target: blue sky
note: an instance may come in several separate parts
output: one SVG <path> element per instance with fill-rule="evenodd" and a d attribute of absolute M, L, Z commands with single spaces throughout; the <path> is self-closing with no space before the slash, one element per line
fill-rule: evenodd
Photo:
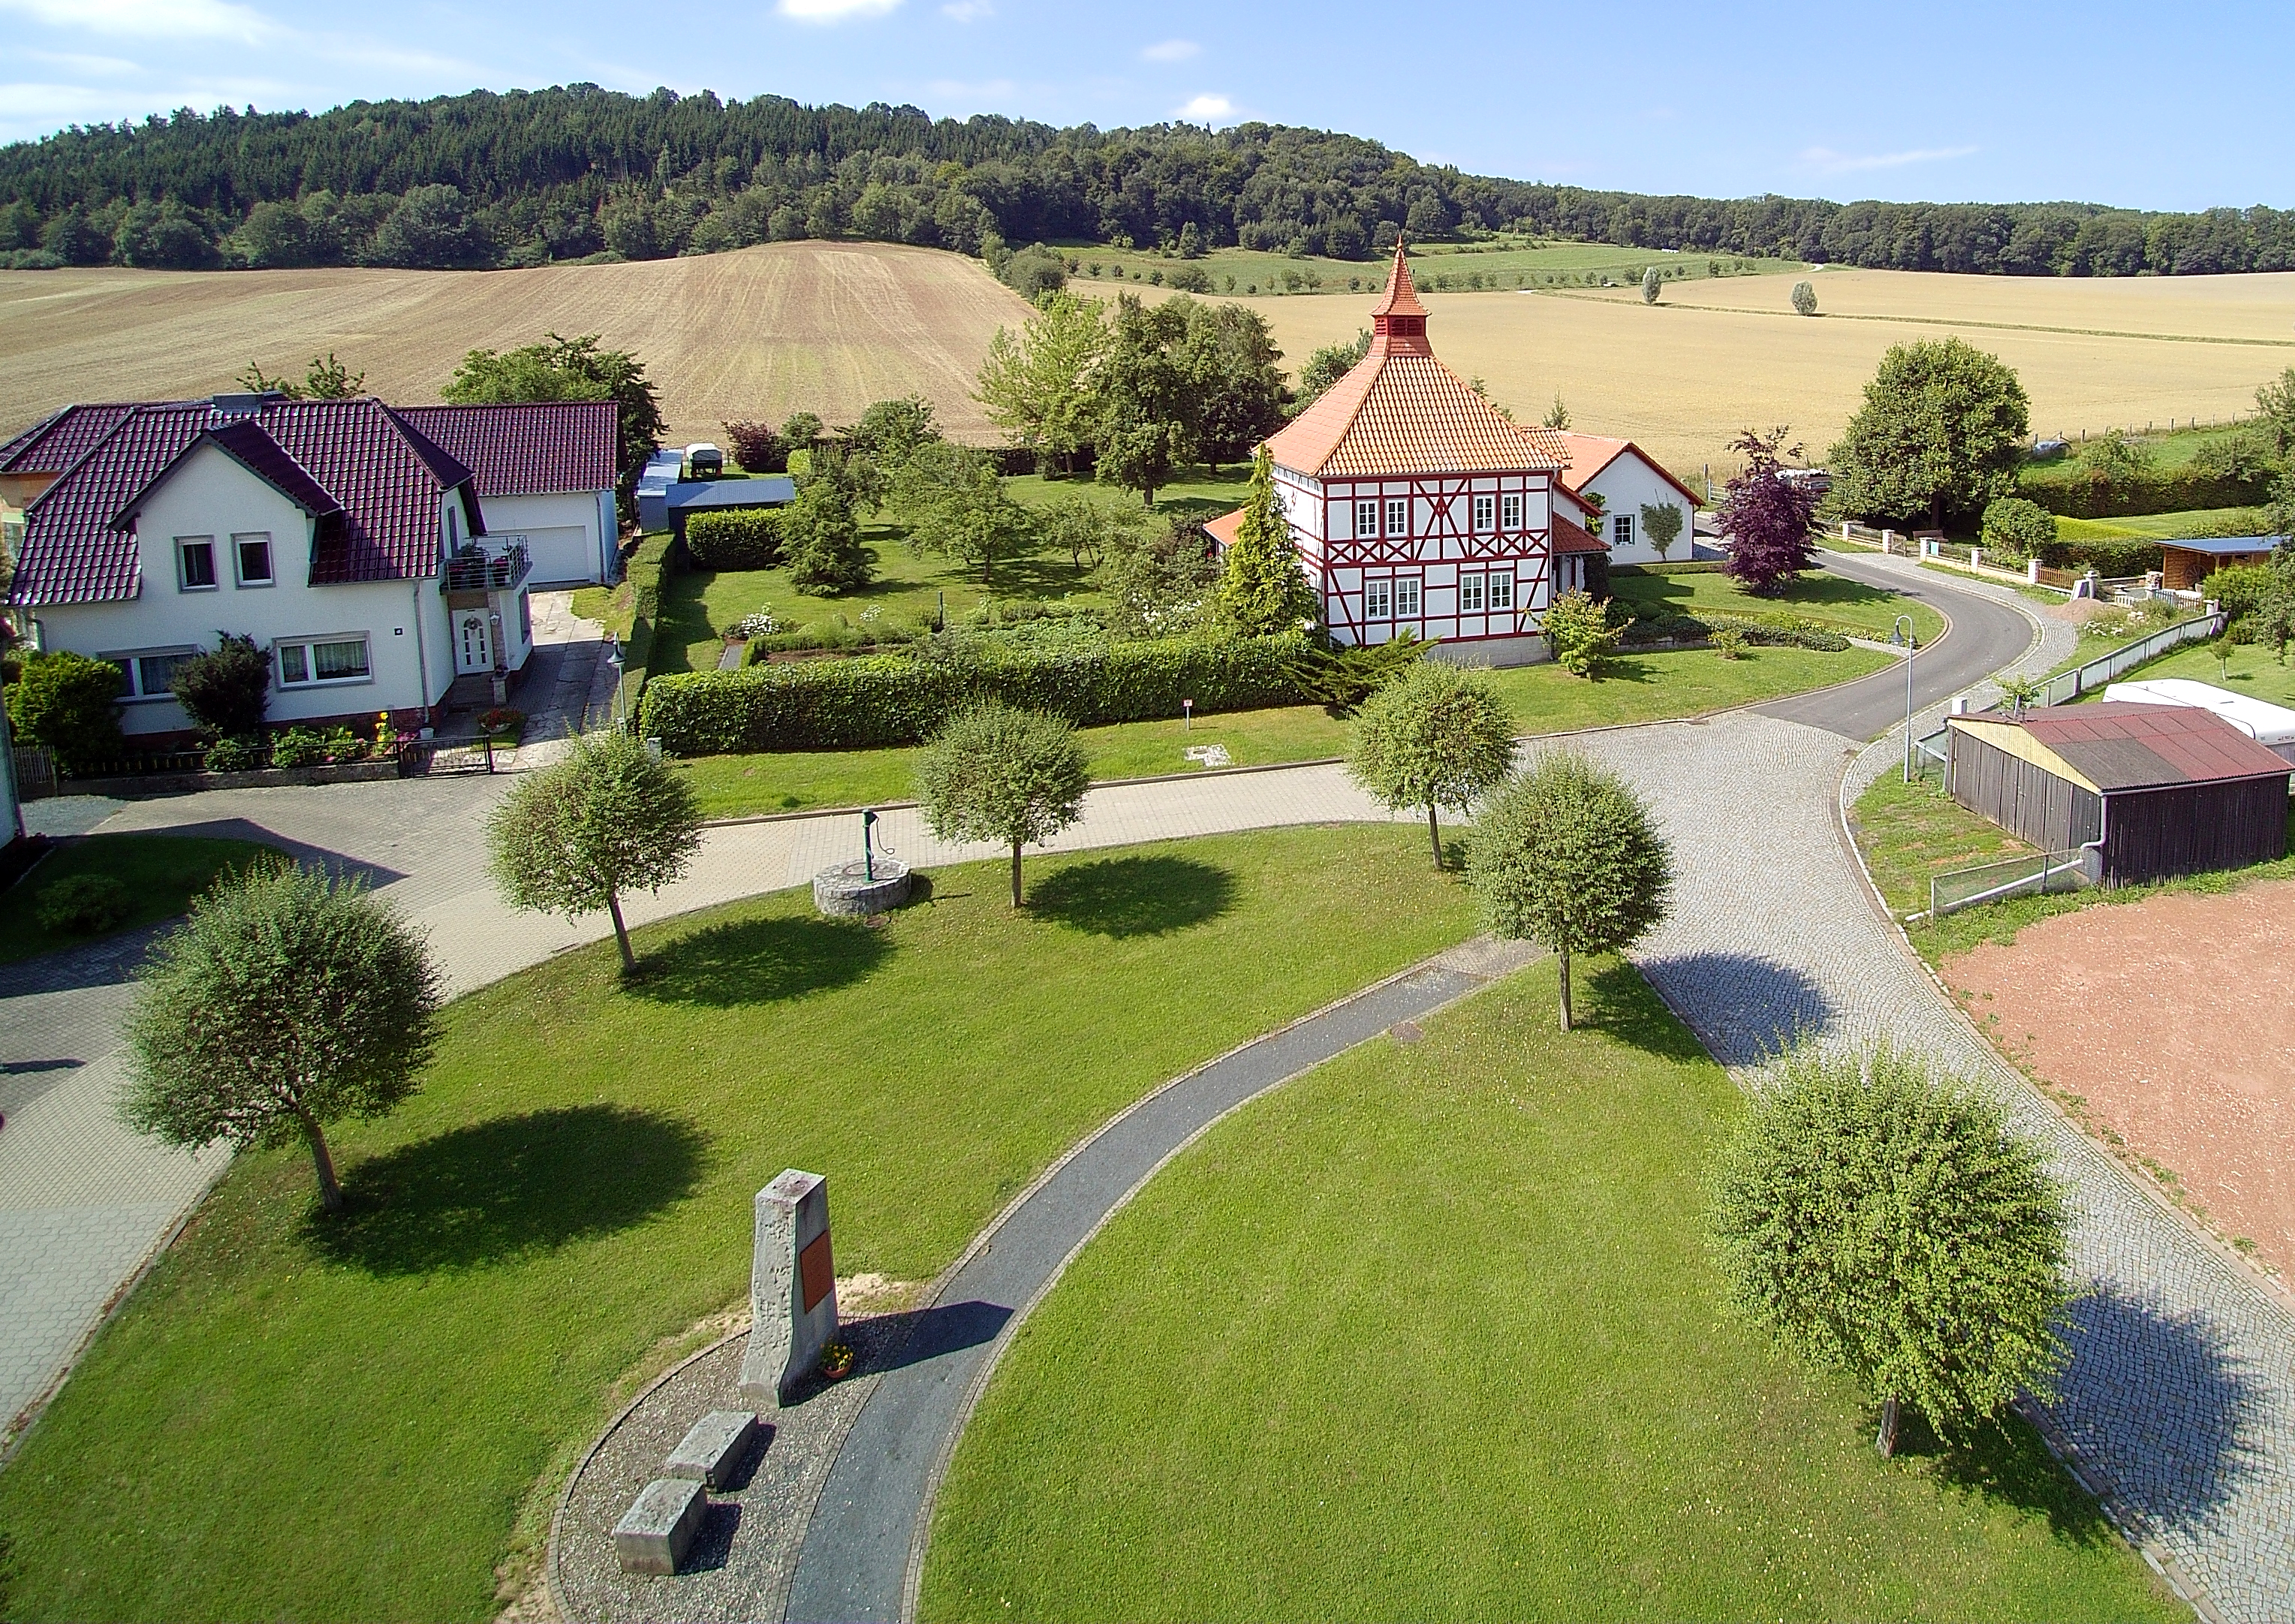
<path fill-rule="evenodd" d="M 1107 127 L 1178 118 L 1223 124 L 1251 118 L 1342 129 L 1471 171 L 1644 192 L 2002 200 L 2070 198 L 2154 208 L 2295 202 L 2284 75 L 2295 51 L 2295 6 L 2225 0 L 2161 5 L 1982 4 L 1737 5 L 1644 0 L 1566 4 L 1123 4 L 1116 0 L 701 0 L 645 9 L 581 0 L 505 0 L 481 6 L 268 0 L 0 0 L 0 140 L 187 105 L 322 109 L 347 100 L 591 80 L 616 89 L 787 94 L 806 102 L 911 102 L 939 116 L 988 111 Z"/>

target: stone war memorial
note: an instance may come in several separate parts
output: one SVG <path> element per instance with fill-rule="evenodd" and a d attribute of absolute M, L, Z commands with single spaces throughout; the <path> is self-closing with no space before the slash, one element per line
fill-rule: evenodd
<path fill-rule="evenodd" d="M 792 1169 L 782 1172 L 755 1196 L 752 1285 L 753 1322 L 739 1383 L 742 1399 L 760 1409 L 777 1408 L 790 1401 L 801 1383 L 814 1371 L 838 1324 L 825 1177 Z"/>

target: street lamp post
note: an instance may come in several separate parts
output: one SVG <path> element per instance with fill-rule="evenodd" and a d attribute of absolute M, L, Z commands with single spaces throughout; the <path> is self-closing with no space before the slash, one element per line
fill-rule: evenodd
<path fill-rule="evenodd" d="M 624 699 L 621 676 L 625 661 L 617 637 L 608 632 L 605 659 L 616 673 L 613 715 L 617 728 L 624 725 Z"/>
<path fill-rule="evenodd" d="M 1896 619 L 1891 640 L 1905 645 L 1906 695 L 1906 752 L 1904 781 L 1909 785 L 1915 778 L 1914 756 L 1915 753 L 1913 718 L 1914 706 L 1913 661 L 1917 648 L 1912 616 L 1901 613 Z"/>

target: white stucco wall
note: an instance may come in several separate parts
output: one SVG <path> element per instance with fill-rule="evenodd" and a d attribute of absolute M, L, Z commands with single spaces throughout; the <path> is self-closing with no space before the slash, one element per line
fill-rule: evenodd
<path fill-rule="evenodd" d="M 600 583 L 608 579 L 615 535 L 611 524 L 611 493 L 580 492 L 486 497 L 481 503 L 490 537 L 525 535 L 533 563 L 532 583 L 537 586 Z"/>
<path fill-rule="evenodd" d="M 1601 538 L 1611 544 L 1611 560 L 1619 564 L 1659 563 L 1659 556 L 1645 537 L 1640 509 L 1645 505 L 1670 504 L 1681 513 L 1681 529 L 1668 552 L 1668 562 L 1687 562 L 1691 557 L 1695 505 L 1637 453 L 1623 452 L 1581 488 L 1605 498 Z M 1621 514 L 1632 518 L 1633 540 L 1628 545 L 1616 544 L 1614 519 Z"/>
<path fill-rule="evenodd" d="M 137 598 L 110 602 L 45 606 L 33 611 L 44 647 L 104 657 L 203 650 L 216 648 L 220 632 L 249 635 L 274 657 L 269 715 L 274 722 L 381 710 L 421 708 L 443 696 L 453 675 L 445 615 L 436 579 L 313 586 L 308 583 L 312 519 L 219 450 L 208 446 L 193 453 L 151 497 L 135 521 L 143 583 Z M 291 687 L 282 684 L 275 648 L 286 640 L 363 636 L 368 641 L 370 674 L 366 679 Z M 186 730 L 191 721 L 173 698 L 124 698 L 122 728 L 132 735 Z M 195 535 L 213 538 L 218 578 L 212 589 L 185 590 L 181 583 L 176 541 Z M 271 538 L 274 583 L 240 585 L 233 567 L 233 536 L 263 534 Z"/>

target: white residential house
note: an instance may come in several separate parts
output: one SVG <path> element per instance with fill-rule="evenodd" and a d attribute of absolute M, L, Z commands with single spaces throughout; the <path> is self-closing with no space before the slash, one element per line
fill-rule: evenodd
<path fill-rule="evenodd" d="M 1679 512 L 1680 525 L 1664 561 L 1687 562 L 1691 559 L 1695 514 L 1699 504 L 1695 494 L 1629 440 L 1540 428 L 1532 432 L 1564 461 L 1563 484 L 1582 496 L 1598 498 L 1600 534 L 1613 564 L 1652 564 L 1662 560 L 1646 536 L 1642 508 L 1670 505 Z"/>
<path fill-rule="evenodd" d="M 429 724 L 446 702 L 485 704 L 523 669 L 531 650 L 531 554 L 523 540 L 491 534 L 473 471 L 399 412 L 373 398 L 302 402 L 241 394 L 205 401 L 68 409 L 0 448 L 0 477 L 25 505 L 22 549 L 6 604 L 35 649 L 68 649 L 117 663 L 125 673 L 122 730 L 156 744 L 192 725 L 167 688 L 175 664 L 231 634 L 251 636 L 273 661 L 270 721 L 369 723 L 386 710 L 400 728 Z"/>
<path fill-rule="evenodd" d="M 619 578 L 618 526 L 616 504 L 617 406 L 611 401 L 505 405 L 396 407 L 397 415 L 470 469 L 493 535 L 522 537 L 532 563 L 532 583 L 536 589 L 613 583 Z"/>

